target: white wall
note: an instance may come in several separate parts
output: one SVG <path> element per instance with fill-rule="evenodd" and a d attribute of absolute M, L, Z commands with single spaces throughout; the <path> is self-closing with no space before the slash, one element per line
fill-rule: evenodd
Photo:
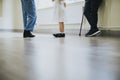
<path fill-rule="evenodd" d="M 13 16 L 14 14 L 13 19 L 13 25 L 14 23 L 13 28 L 16 29 L 23 29 L 23 18 L 22 13 L 21 0 L 14 0 L 13 5 L 14 3 L 13 12 Z"/>
<path fill-rule="evenodd" d="M 37 9 L 41 9 L 51 7 L 52 5 L 52 0 L 36 0 L 36 3 Z"/>
<path fill-rule="evenodd" d="M 23 29 L 22 16 L 21 8 L 21 4 L 20 0 L 3 0 L 3 16 L 2 21 L 4 22 L 4 26 L 0 26 L 0 29 Z M 74 3 L 70 2 L 73 4 L 68 4 L 67 9 L 66 7 L 67 20 L 66 24 L 77 24 L 79 25 L 81 20 L 82 10 L 83 2 L 79 2 L 81 1 Z M 53 8 L 52 6 L 50 7 L 51 6 L 44 8 L 41 9 L 41 8 L 37 10 L 38 14 L 37 23 L 37 27 L 34 29 L 37 29 L 41 27 L 44 27 L 44 25 L 52 25 L 57 24 L 57 23 L 53 21 Z M 42 7 L 40 4 L 39 5 Z M 44 4 L 46 4 L 45 2 Z"/>
<path fill-rule="evenodd" d="M 2 6 L 2 8 L 0 12 L 2 13 L 2 16 L 0 18 L 0 29 L 23 29 L 22 22 L 23 22 L 22 19 L 21 4 L 20 0 L 2 0 L 2 5 L 1 4 L 0 6 Z M 99 14 L 99 23 L 100 25 L 101 23 L 102 27 L 109 28 L 116 28 L 116 26 L 118 31 L 118 27 L 120 30 L 120 15 L 119 17 L 120 11 L 120 4 L 119 6 L 120 0 L 103 0 L 102 6 L 101 6 Z M 51 0 L 42 0 L 38 0 L 37 4 L 39 7 L 37 8 L 38 14 L 37 26 L 36 29 L 38 28 L 42 28 L 45 26 L 43 25 L 48 25 L 48 26 L 56 24 L 58 24 L 53 21 L 53 3 L 48 3 L 51 2 Z M 73 23 L 74 27 L 76 24 L 79 28 L 80 20 L 81 22 L 82 8 L 83 2 L 82 2 L 75 0 L 70 0 L 67 2 L 69 2 L 68 6 L 66 12 L 67 10 L 67 20 L 66 24 L 70 24 L 71 26 Z M 5 25 L 2 26 L 1 24 L 3 21 Z M 46 1 L 50 1 L 48 2 Z M 39 3 L 40 1 L 40 5 Z"/>
<path fill-rule="evenodd" d="M 82 15 L 82 8 L 84 3 L 83 2 L 82 0 L 81 2 L 79 2 L 67 5 L 66 12 L 66 24 L 76 24 L 80 23 Z M 58 24 L 54 21 L 53 16 L 53 11 L 54 13 L 53 8 L 54 7 L 49 7 L 51 8 L 42 9 L 40 9 L 36 12 L 39 12 L 37 13 L 38 15 L 37 24 L 40 25 L 45 25 L 54 24 Z"/>
<path fill-rule="evenodd" d="M 82 17 L 83 10 L 82 9 L 84 5 L 84 1 L 80 1 L 75 3 L 69 4 L 67 5 L 66 12 L 66 18 L 67 18 L 65 22 L 65 29 L 79 29 L 80 28 L 80 24 Z M 37 14 L 38 14 L 37 23 L 37 27 L 35 28 L 36 30 L 43 29 L 57 28 L 58 30 L 58 23 L 54 21 L 53 16 L 53 7 L 49 7 L 49 8 L 42 9 L 38 9 Z M 82 28 L 87 29 L 89 28 L 89 24 L 88 26 L 86 19 L 84 19 L 84 24 L 82 25 L 86 26 Z"/>
<path fill-rule="evenodd" d="M 22 23 L 23 22 L 22 19 L 21 4 L 20 0 L 2 0 L 2 3 L 1 0 L 0 1 L 0 4 L 1 4 L 3 5 L 0 5 L 0 7 L 1 8 L 0 11 L 2 15 L 0 17 L 0 29 L 22 29 L 23 28 Z"/>
<path fill-rule="evenodd" d="M 37 9 L 41 9 L 48 8 L 53 6 L 53 4 L 52 0 L 35 0 L 36 2 Z M 67 4 L 76 3 L 76 2 L 85 1 L 83 0 L 65 0 Z"/>
<path fill-rule="evenodd" d="M 3 0 L 3 4 L 2 2 L 3 6 L 3 17 L 2 15 L 3 26 L 0 27 L 2 29 L 12 29 L 13 25 L 13 0 Z"/>

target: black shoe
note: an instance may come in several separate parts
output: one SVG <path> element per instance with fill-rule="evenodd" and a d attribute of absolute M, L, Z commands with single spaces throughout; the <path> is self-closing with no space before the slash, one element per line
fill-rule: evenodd
<path fill-rule="evenodd" d="M 92 37 L 97 36 L 99 35 L 101 31 L 97 29 L 95 30 L 91 30 L 84 36 L 88 37 Z"/>
<path fill-rule="evenodd" d="M 58 34 L 53 34 L 53 36 L 57 38 L 58 37 L 65 37 L 65 33 L 56 33 Z"/>
<path fill-rule="evenodd" d="M 34 35 L 28 30 L 24 30 L 23 37 L 26 38 L 32 38 L 36 36 Z"/>

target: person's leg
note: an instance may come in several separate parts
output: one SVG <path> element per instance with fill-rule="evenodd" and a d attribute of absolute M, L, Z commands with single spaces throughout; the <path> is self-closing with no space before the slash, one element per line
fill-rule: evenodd
<path fill-rule="evenodd" d="M 85 0 L 85 1 L 84 14 L 86 18 L 87 19 L 89 24 L 90 24 L 91 27 L 93 23 L 93 21 L 92 23 L 93 19 L 91 15 L 91 1 L 93 0 Z"/>
<path fill-rule="evenodd" d="M 92 16 L 91 15 L 91 4 L 92 0 L 85 0 L 85 3 L 84 14 L 87 20 L 90 25 L 90 29 L 87 34 L 84 35 L 87 36 L 88 36 L 92 34 L 92 26 L 94 26 L 93 23 L 94 25 L 94 21 Z"/>
<path fill-rule="evenodd" d="M 22 4 L 23 15 L 24 25 L 24 31 L 23 36 L 24 38 L 29 37 L 35 37 L 35 35 L 31 35 L 33 34 L 30 32 L 34 30 L 34 26 L 36 21 L 36 11 L 35 4 L 34 0 L 21 0 Z"/>
<path fill-rule="evenodd" d="M 93 19 L 93 23 L 91 24 L 94 26 L 91 26 L 91 29 L 95 30 L 99 28 L 97 27 L 98 19 L 98 9 L 100 5 L 102 0 L 93 0 L 91 3 L 91 15 Z"/>
<path fill-rule="evenodd" d="M 59 22 L 59 29 L 60 33 L 54 34 L 53 35 L 53 36 L 58 37 L 65 37 L 64 28 L 64 22 Z"/>
<path fill-rule="evenodd" d="M 96 12 L 98 8 L 97 6 L 96 8 L 97 3 L 96 5 L 94 4 L 96 1 L 95 2 L 92 0 L 86 0 L 85 5 L 84 15 L 85 15 L 91 27 L 91 29 L 90 30 L 97 27 L 96 23 L 97 25 L 97 12 Z"/>
<path fill-rule="evenodd" d="M 27 15 L 25 7 L 26 8 L 25 6 L 25 2 L 24 1 L 26 0 L 21 0 L 22 8 L 23 18 L 24 26 L 24 31 L 26 26 L 27 26 Z"/>
<path fill-rule="evenodd" d="M 34 29 L 34 28 L 36 21 L 37 16 L 36 15 L 36 10 L 35 1 L 33 0 L 24 0 L 25 4 L 26 9 L 25 7 L 25 9 L 27 14 L 27 24 L 25 28 L 25 30 L 33 31 Z"/>
<path fill-rule="evenodd" d="M 94 36 L 100 33 L 100 32 L 97 27 L 98 15 L 97 13 L 98 11 L 99 6 L 101 2 L 100 1 L 102 0 L 86 0 L 85 8 L 85 12 L 84 13 L 91 27 L 90 31 L 85 35 L 88 36 Z"/>
<path fill-rule="evenodd" d="M 64 33 L 64 22 L 59 22 L 59 26 L 61 34 L 62 33 Z"/>

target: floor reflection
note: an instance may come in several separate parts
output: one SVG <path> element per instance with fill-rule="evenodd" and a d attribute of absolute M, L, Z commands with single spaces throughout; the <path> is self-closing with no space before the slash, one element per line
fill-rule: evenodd
<path fill-rule="evenodd" d="M 23 45 L 21 40 L 15 39 L 15 40 L 11 38 L 9 39 L 0 38 L 0 44 L 1 42 L 0 49 L 0 80 L 26 80 L 26 68 L 25 64 L 27 63 L 24 62 L 24 58 Z"/>
<path fill-rule="evenodd" d="M 102 37 L 90 38 L 67 35 L 66 38 L 55 38 L 51 35 L 43 34 L 38 34 L 37 38 L 29 39 L 23 39 L 22 37 L 18 37 L 18 35 L 23 35 L 20 33 L 11 33 L 11 37 L 6 38 L 1 36 L 5 34 L 3 33 L 0 34 L 0 80 L 120 80 L 120 52 L 120 38 L 109 38 L 111 37 L 106 38 Z"/>
<path fill-rule="evenodd" d="M 120 61 L 119 58 L 120 60 L 119 56 L 118 58 L 119 55 L 117 51 L 115 49 L 116 47 L 112 45 L 114 45 L 117 43 L 112 40 L 108 40 L 105 42 L 104 42 L 97 40 L 90 40 L 90 51 L 91 49 L 90 54 L 91 54 L 90 57 L 90 61 L 89 59 L 90 63 L 90 71 L 91 69 L 90 73 L 91 75 L 90 80 L 120 80 L 118 79 L 117 79 L 117 75 L 120 67 L 116 62 Z M 117 57 L 116 55 L 117 53 L 118 55 Z"/>

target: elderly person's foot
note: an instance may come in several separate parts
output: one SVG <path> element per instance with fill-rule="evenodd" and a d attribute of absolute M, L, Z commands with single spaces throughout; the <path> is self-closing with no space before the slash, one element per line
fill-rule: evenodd
<path fill-rule="evenodd" d="M 27 30 L 24 30 L 23 37 L 26 38 L 32 38 L 36 36 L 32 34 L 31 31 Z"/>

